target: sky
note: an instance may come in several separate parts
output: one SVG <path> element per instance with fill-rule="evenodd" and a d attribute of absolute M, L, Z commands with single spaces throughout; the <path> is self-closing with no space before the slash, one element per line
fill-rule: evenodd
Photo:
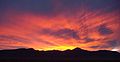
<path fill-rule="evenodd" d="M 62 51 L 68 49 L 73 49 L 77 47 L 87 50 L 91 51 L 102 50 L 107 50 L 116 51 L 120 52 L 120 26 L 120 1 L 118 0 L 0 0 L 0 50 L 8 49 L 27 48 L 33 48 L 37 50 L 60 50 Z"/>

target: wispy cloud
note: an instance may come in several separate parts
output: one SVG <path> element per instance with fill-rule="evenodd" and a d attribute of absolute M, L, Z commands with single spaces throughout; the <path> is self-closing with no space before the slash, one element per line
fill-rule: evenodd
<path fill-rule="evenodd" d="M 72 49 L 74 47 L 78 47 L 83 48 L 89 50 L 109 49 L 110 49 L 116 45 L 117 44 L 113 42 L 119 42 L 119 23 L 120 17 L 119 13 L 120 11 L 119 7 L 118 7 L 120 2 L 116 0 L 105 0 L 107 1 L 99 0 L 95 0 L 91 1 L 87 0 L 62 0 L 28 0 L 17 0 L 19 1 L 13 0 L 9 1 L 7 0 L 5 1 L 1 0 L 2 4 L 1 3 L 0 7 L 3 11 L 0 10 L 0 49 L 13 48 L 22 47 L 39 49 L 40 50 L 53 49 L 57 48 L 62 47 L 62 50 L 65 46 L 66 50 L 68 46 L 69 47 Z M 112 4 L 112 2 L 117 2 L 116 4 Z M 110 40 L 113 39 L 117 39 L 117 41 L 115 40 Z M 106 6 L 105 8 L 103 7 Z M 113 9 L 116 8 L 118 9 Z"/>

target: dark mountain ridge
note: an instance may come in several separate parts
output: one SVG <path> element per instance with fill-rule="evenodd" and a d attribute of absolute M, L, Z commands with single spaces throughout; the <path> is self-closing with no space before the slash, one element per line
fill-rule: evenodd
<path fill-rule="evenodd" d="M 18 49 L 10 50 L 0 50 L 0 59 L 6 59 L 4 60 L 8 59 L 6 60 L 16 59 L 14 60 L 18 59 L 21 60 L 21 59 L 25 60 L 26 59 L 30 59 L 30 60 L 32 59 L 37 60 L 35 59 L 41 60 L 45 60 L 43 59 L 48 60 L 120 60 L 120 53 L 113 51 L 102 50 L 96 51 L 91 51 L 83 50 L 79 48 L 76 48 L 72 50 L 67 50 L 63 51 L 55 50 L 45 51 L 41 51 L 35 50 L 31 48 L 28 49 L 22 48 Z"/>

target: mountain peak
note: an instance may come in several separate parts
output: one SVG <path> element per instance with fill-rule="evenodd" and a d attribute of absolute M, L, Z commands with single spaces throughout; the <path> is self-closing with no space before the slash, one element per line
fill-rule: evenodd
<path fill-rule="evenodd" d="M 111 59 L 116 60 L 117 58 L 117 61 L 120 57 L 120 53 L 111 51 L 104 50 L 94 51 L 90 51 L 84 50 L 80 48 L 76 47 L 78 48 L 76 48 L 72 50 L 58 51 L 60 50 L 55 51 L 57 50 L 46 51 L 42 51 L 34 50 L 33 48 L 29 48 L 25 49 L 27 48 L 23 48 L 12 50 L 1 50 L 0 53 L 0 59 L 3 58 L 7 60 L 8 59 L 15 59 L 19 58 L 30 59 L 37 59 L 35 58 L 44 59 L 51 59 L 49 58 L 54 59 L 52 58 L 56 59 L 54 58 L 58 59 L 65 58 L 69 59 L 73 58 L 74 59 L 78 58 L 82 60 L 83 59 L 87 59 L 85 60 L 89 59 L 93 59 L 91 60 L 98 59 Z"/>

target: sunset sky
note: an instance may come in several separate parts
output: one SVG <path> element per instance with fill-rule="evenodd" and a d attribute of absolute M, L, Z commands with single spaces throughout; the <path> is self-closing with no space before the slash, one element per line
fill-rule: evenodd
<path fill-rule="evenodd" d="M 60 50 L 73 49 L 77 47 L 79 47 L 83 49 L 92 51 L 99 50 L 110 50 L 115 51 L 113 50 L 120 52 L 120 0 L 0 0 L 0 50 L 7 49 L 27 48 L 33 48 L 37 50 Z"/>

